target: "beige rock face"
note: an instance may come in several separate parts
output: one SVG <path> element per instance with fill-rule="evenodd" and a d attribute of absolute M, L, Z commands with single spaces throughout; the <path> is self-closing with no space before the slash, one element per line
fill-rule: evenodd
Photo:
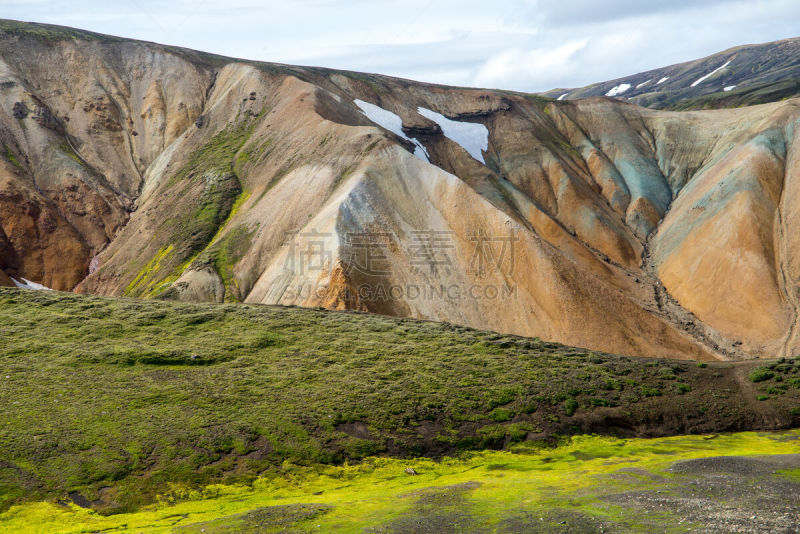
<path fill-rule="evenodd" d="M 23 31 L 0 33 L 0 234 L 1 270 L 54 288 L 106 294 L 216 302 L 231 301 L 351 309 L 457 323 L 624 354 L 709 359 L 793 354 L 800 349 L 797 329 L 800 241 L 796 238 L 800 102 L 793 100 L 743 109 L 684 113 L 657 112 L 602 98 L 557 103 L 518 94 L 441 87 L 378 76 L 236 61 L 143 43 L 87 38 L 43 40 Z M 489 138 L 481 162 L 470 155 L 468 139 L 418 113 L 423 107 L 458 122 L 484 125 Z M 369 119 L 353 101 L 370 102 L 398 118 L 389 131 Z"/>

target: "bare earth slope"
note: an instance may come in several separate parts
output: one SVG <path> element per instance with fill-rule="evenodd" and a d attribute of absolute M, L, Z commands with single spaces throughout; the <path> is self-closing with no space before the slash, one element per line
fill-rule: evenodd
<path fill-rule="evenodd" d="M 724 359 L 793 354 L 797 349 L 797 291 L 800 263 L 795 201 L 800 178 L 799 101 L 795 99 L 742 109 L 683 113 L 655 111 L 604 98 L 558 102 L 522 94 L 442 87 L 375 75 L 247 62 L 56 27 L 0 22 L 0 249 L 0 268 L 16 280 L 23 278 L 61 290 L 199 301 L 231 301 L 357 309 L 399 316 L 439 320 L 618 353 L 683 358 Z"/>

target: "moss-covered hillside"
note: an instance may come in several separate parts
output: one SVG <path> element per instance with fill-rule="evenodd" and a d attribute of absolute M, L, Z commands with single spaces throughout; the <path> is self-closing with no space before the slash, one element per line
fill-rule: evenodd
<path fill-rule="evenodd" d="M 372 456 L 439 456 L 469 449 L 503 448 L 520 441 L 551 441 L 561 434 L 596 433 L 643 436 L 744 429 L 773 429 L 799 425 L 797 363 L 788 359 L 754 374 L 759 364 L 706 364 L 625 358 L 449 325 L 353 313 L 243 305 L 194 305 L 81 296 L 54 292 L 1 289 L 0 298 L 0 508 L 22 501 L 69 498 L 107 512 L 133 510 L 176 483 L 198 486 L 217 481 L 246 482 L 288 463 L 307 465 L 330 464 Z"/>

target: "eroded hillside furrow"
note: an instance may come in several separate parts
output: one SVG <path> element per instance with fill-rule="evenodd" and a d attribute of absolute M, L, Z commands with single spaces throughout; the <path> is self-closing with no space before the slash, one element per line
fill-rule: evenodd
<path fill-rule="evenodd" d="M 793 355 L 797 349 L 797 341 L 800 318 L 800 296 L 798 292 L 796 250 L 791 229 L 796 219 L 794 202 L 796 197 L 798 162 L 798 149 L 800 145 L 794 135 L 800 120 L 796 120 L 787 126 L 784 135 L 785 151 L 783 185 L 776 212 L 776 227 L 775 238 L 777 242 L 776 248 L 778 253 L 777 264 L 781 290 L 791 308 L 791 322 L 781 349 L 781 356 Z"/>
<path fill-rule="evenodd" d="M 779 256 L 778 260 L 779 276 L 782 291 L 790 307 L 792 315 L 789 329 L 783 342 L 780 353 L 780 357 L 786 357 L 790 355 L 797 335 L 800 305 L 798 299 L 797 290 L 790 277 L 787 258 L 789 253 L 787 249 L 784 222 L 780 207 L 776 212 L 777 218 L 777 239 L 779 246 Z"/>
<path fill-rule="evenodd" d="M 655 307 L 652 311 L 660 315 L 670 322 L 676 329 L 685 333 L 712 353 L 726 360 L 748 359 L 748 354 L 740 349 L 741 343 L 731 339 L 706 324 L 683 306 L 672 296 L 658 277 L 657 270 L 652 262 L 649 250 L 651 239 L 655 236 L 651 235 L 646 242 L 642 258 L 643 275 L 652 289 L 653 300 Z"/>

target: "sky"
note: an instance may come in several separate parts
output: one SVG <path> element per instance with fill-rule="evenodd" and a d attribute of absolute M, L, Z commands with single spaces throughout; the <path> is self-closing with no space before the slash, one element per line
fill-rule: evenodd
<path fill-rule="evenodd" d="M 500 1 L 452 0 L 293 0 L 273 1 L 231 0 L 128 0 L 104 1 L 82 0 L 0 0 L 0 18 L 65 25 L 119 36 L 187 47 L 239 58 L 380 73 L 418 80 L 452 85 L 497 88 L 533 92 L 582 86 L 702 57 L 734 46 L 800 36 L 800 0 L 504 0 Z"/>

